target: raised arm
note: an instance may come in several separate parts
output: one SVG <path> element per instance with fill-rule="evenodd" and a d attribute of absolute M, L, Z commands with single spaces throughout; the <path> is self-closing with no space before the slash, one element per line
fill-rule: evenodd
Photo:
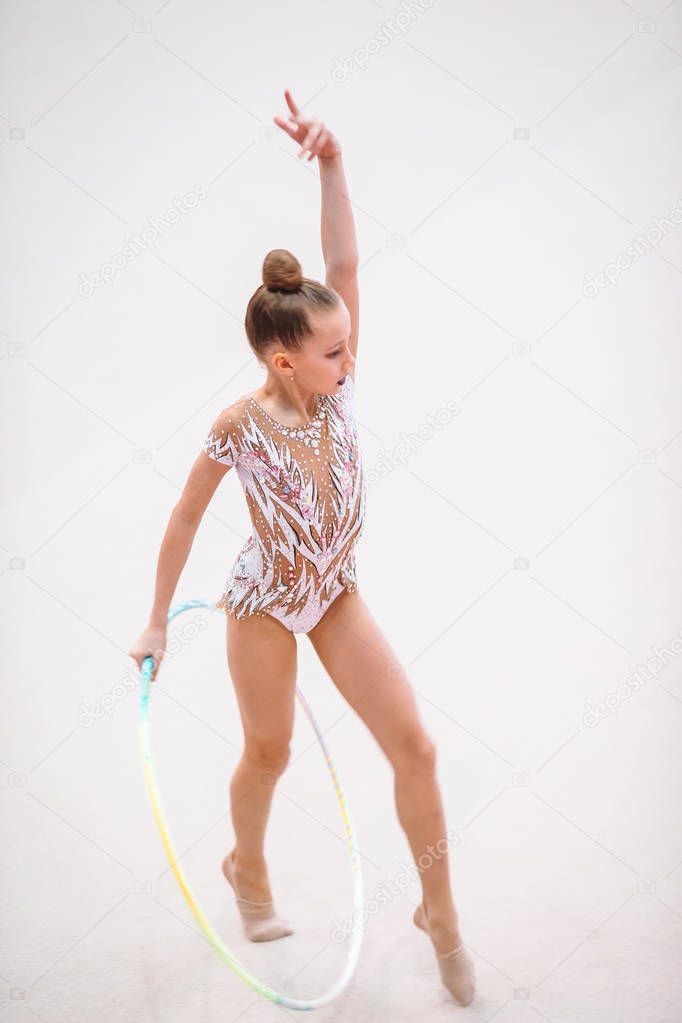
<path fill-rule="evenodd" d="M 285 96 L 292 115 L 285 121 L 275 116 L 274 121 L 300 145 L 299 158 L 309 151 L 308 160 L 318 157 L 321 186 L 321 241 L 326 274 L 325 283 L 339 294 L 347 306 L 351 321 L 351 332 L 349 347 L 353 355 L 357 355 L 359 323 L 358 252 L 354 219 L 344 169 L 340 144 L 323 122 L 301 113 L 289 91 L 285 89 Z"/>
<path fill-rule="evenodd" d="M 318 157 L 321 183 L 321 239 L 326 272 L 326 284 L 340 295 L 349 311 L 351 322 L 351 332 L 349 347 L 355 358 L 357 354 L 359 322 L 358 256 L 353 213 L 347 187 L 341 153 L 328 158 Z"/>

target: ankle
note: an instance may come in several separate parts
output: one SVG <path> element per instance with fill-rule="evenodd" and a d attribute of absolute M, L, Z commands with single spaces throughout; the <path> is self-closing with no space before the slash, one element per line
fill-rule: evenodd
<path fill-rule="evenodd" d="M 446 922 L 435 920 L 429 920 L 429 934 L 434 944 L 438 947 L 439 951 L 450 950 L 456 946 L 462 941 L 462 937 L 459 928 L 458 922 Z"/>
<path fill-rule="evenodd" d="M 425 900 L 423 900 L 424 909 L 427 921 L 428 928 L 431 938 L 440 946 L 449 942 L 449 947 L 453 947 L 461 941 L 458 916 L 454 905 L 436 905 L 428 907 Z"/>
<path fill-rule="evenodd" d="M 253 856 L 244 856 L 238 853 L 236 846 L 230 854 L 235 869 L 246 875 L 255 876 L 259 876 L 267 872 L 267 868 L 265 859 L 263 855 Z"/>

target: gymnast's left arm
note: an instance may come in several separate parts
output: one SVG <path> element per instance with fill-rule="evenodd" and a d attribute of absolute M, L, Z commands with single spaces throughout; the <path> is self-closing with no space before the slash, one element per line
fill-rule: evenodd
<path fill-rule="evenodd" d="M 355 358 L 357 354 L 359 318 L 358 257 L 354 219 L 343 166 L 341 152 L 337 155 L 326 157 L 318 156 L 322 192 L 321 215 L 321 234 L 326 273 L 325 284 L 340 295 L 348 309 L 351 324 L 349 342 L 349 349 Z"/>
<path fill-rule="evenodd" d="M 340 144 L 324 122 L 303 114 L 296 105 L 289 91 L 285 89 L 285 95 L 291 114 L 286 121 L 275 116 L 274 121 L 300 145 L 299 158 L 309 151 L 308 162 L 317 155 L 321 185 L 321 241 L 326 273 L 325 283 L 340 295 L 349 311 L 351 323 L 349 346 L 354 358 L 357 354 L 359 313 L 358 268 L 358 250 L 352 206 L 345 175 Z"/>

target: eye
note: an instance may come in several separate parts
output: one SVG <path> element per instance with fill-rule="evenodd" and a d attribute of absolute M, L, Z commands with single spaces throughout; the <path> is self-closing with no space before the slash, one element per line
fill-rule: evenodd
<path fill-rule="evenodd" d="M 339 349 L 334 352 L 327 355 L 328 358 L 334 358 L 339 354 L 340 354 L 341 349 Z"/>

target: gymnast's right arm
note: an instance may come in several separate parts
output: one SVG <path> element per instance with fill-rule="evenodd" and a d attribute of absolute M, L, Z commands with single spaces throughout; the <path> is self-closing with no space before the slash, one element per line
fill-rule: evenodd
<path fill-rule="evenodd" d="M 154 600 L 148 624 L 128 652 L 140 669 L 144 658 L 151 654 L 155 661 L 151 678 L 155 678 L 163 658 L 166 646 L 167 628 L 167 615 L 180 575 L 185 564 L 204 513 L 221 480 L 230 468 L 229 462 L 213 460 L 205 449 L 200 451 L 192 467 L 181 495 L 171 514 L 161 545 L 157 564 Z"/>

